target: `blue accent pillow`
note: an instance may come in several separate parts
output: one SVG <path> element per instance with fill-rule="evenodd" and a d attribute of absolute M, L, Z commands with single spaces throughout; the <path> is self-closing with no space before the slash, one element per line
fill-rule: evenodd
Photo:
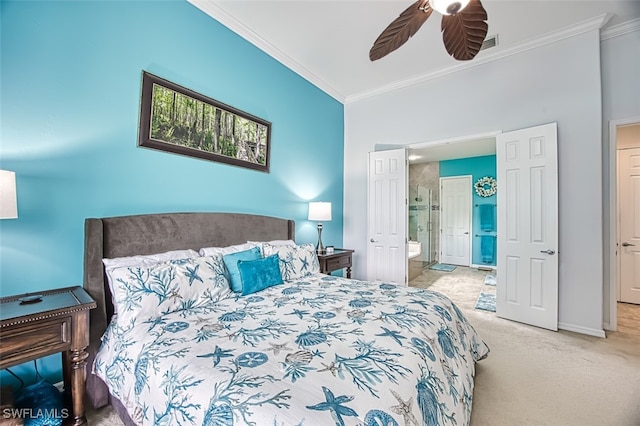
<path fill-rule="evenodd" d="M 223 261 L 229 273 L 229 280 L 232 291 L 239 293 L 242 292 L 242 284 L 239 270 L 238 269 L 238 261 L 247 261 L 260 259 L 261 257 L 260 247 L 254 247 L 248 250 L 227 254 L 223 256 Z"/>
<path fill-rule="evenodd" d="M 276 254 L 264 258 L 253 260 L 241 260 L 237 263 L 242 283 L 242 295 L 246 295 L 251 294 L 275 285 L 283 284 L 283 280 L 281 274 L 279 266 L 279 256 Z"/>

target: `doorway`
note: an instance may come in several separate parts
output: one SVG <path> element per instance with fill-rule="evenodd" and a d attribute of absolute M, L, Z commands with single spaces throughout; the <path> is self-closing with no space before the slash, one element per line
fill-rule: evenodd
<path fill-rule="evenodd" d="M 496 297 L 496 314 L 504 318 L 554 330 L 558 330 L 558 261 L 556 256 L 558 239 L 557 164 L 557 122 L 496 134 L 491 139 L 493 149 L 499 148 L 493 162 L 496 167 L 495 179 L 502 180 L 502 208 L 483 209 L 489 211 L 497 211 L 497 226 L 490 229 L 498 231 L 494 238 L 497 242 L 496 253 L 491 252 L 497 258 Z M 440 232 L 442 245 L 447 232 L 445 224 L 441 222 Z M 447 257 L 440 246 L 439 261 L 444 262 Z M 481 196 L 486 192 L 482 186 L 478 187 L 474 184 L 477 193 Z M 489 208 L 493 204 L 487 200 L 481 205 Z M 441 148 L 448 143 L 434 144 L 433 148 Z M 486 241 L 493 241 L 486 235 L 478 233 Z M 460 176 L 466 174 L 457 172 L 448 176 Z M 477 183 L 482 183 L 485 178 L 480 178 Z M 410 151 L 410 157 L 416 154 Z M 444 212 L 440 219 L 444 221 Z"/>
<path fill-rule="evenodd" d="M 409 280 L 415 287 L 427 287 L 434 285 L 450 297 L 461 299 L 464 294 L 473 295 L 473 307 L 478 297 L 479 289 L 496 289 L 489 287 L 484 287 L 485 275 L 494 273 L 495 261 L 483 262 L 480 250 L 480 236 L 476 237 L 475 233 L 488 233 L 479 229 L 478 208 L 473 206 L 487 199 L 475 200 L 477 196 L 473 190 L 473 177 L 471 182 L 467 182 L 466 189 L 472 193 L 475 201 L 465 209 L 473 218 L 473 232 L 470 236 L 470 247 L 466 250 L 471 258 L 450 273 L 441 271 L 438 266 L 454 266 L 450 264 L 443 265 L 442 248 L 440 243 L 442 226 L 442 207 L 444 203 L 441 192 L 440 179 L 472 175 L 477 178 L 487 175 L 495 176 L 496 135 L 500 132 L 411 145 L 407 147 L 409 166 L 408 180 L 409 252 L 410 257 L 412 241 L 420 240 L 418 233 L 412 231 L 421 224 L 419 215 L 428 220 L 427 225 L 423 225 L 423 229 L 430 228 L 428 245 L 426 239 L 421 240 L 422 256 L 421 263 L 409 259 Z M 449 287 L 449 283 L 455 283 L 455 289 Z M 421 197 L 424 207 L 419 206 Z M 460 279 L 463 274 L 466 279 Z"/>
<path fill-rule="evenodd" d="M 640 185 L 636 182 L 640 181 L 640 116 L 629 120 L 611 121 L 610 126 L 610 238 L 610 256 L 609 265 L 610 271 L 609 312 L 609 329 L 636 335 L 640 334 L 640 272 L 640 238 L 634 230 L 638 229 L 640 213 L 637 204 L 632 201 L 640 198 Z"/>

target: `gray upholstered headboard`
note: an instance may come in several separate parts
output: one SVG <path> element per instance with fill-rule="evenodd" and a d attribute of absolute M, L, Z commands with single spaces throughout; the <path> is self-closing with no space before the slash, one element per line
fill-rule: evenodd
<path fill-rule="evenodd" d="M 105 276 L 102 259 L 127 256 L 160 253 L 172 250 L 189 249 L 198 250 L 203 247 L 220 247 L 252 241 L 266 241 L 278 239 L 295 239 L 295 224 L 292 220 L 256 215 L 233 213 L 165 213 L 104 218 L 90 218 L 85 220 L 84 287 L 97 303 L 97 308 L 91 311 L 89 357 L 87 361 L 89 369 L 100 346 L 100 340 L 113 314 L 113 308 L 110 290 Z M 100 407 L 109 403 L 109 396 L 106 387 L 99 378 L 89 373 L 87 377 L 87 392 L 94 407 Z"/>

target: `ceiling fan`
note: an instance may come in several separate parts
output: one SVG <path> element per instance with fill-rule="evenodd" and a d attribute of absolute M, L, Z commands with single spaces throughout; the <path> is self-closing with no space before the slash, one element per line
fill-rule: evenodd
<path fill-rule="evenodd" d="M 441 30 L 445 47 L 448 53 L 457 60 L 470 60 L 474 58 L 480 49 L 488 31 L 487 16 L 486 11 L 479 0 L 418 0 L 409 7 L 385 29 L 375 41 L 369 53 L 369 57 L 371 61 L 377 60 L 396 50 L 418 31 L 422 25 L 430 16 L 435 9 L 442 14 Z"/>

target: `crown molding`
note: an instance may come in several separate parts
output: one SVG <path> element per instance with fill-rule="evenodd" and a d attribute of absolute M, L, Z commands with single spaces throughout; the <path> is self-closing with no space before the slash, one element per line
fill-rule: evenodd
<path fill-rule="evenodd" d="M 462 62 L 450 67 L 445 67 L 426 74 L 422 74 L 402 80 L 371 90 L 346 97 L 345 104 L 357 101 L 402 89 L 444 76 L 453 73 L 517 54 L 579 35 L 602 28 L 609 20 L 613 16 L 610 14 L 604 14 L 594 18 L 590 19 L 560 30 L 547 33 L 539 37 L 534 38 L 508 48 L 491 53 L 480 52 L 480 54 L 470 62 Z"/>
<path fill-rule="evenodd" d="M 613 15 L 607 13 L 560 30 L 551 32 L 528 40 L 511 47 L 491 53 L 490 51 L 482 51 L 471 62 L 461 62 L 452 66 L 444 67 L 428 73 L 420 74 L 373 89 L 347 96 L 256 33 L 250 28 L 243 24 L 215 3 L 215 0 L 186 0 L 190 3 L 235 33 L 249 42 L 341 103 L 347 104 L 409 87 L 453 73 L 500 59 L 563 40 L 595 30 L 601 30 L 601 41 L 620 36 L 631 32 L 640 30 L 640 18 L 617 25 L 603 29 Z"/>
<path fill-rule="evenodd" d="M 214 0 L 186 0 L 190 3 L 226 27 L 287 67 L 326 93 L 342 103 L 345 103 L 345 96 L 318 76 L 256 33 L 251 29 L 239 21 L 215 3 Z"/>
<path fill-rule="evenodd" d="M 607 40 L 633 32 L 640 31 L 640 18 L 631 20 L 624 23 L 609 27 L 601 31 L 601 41 Z"/>

